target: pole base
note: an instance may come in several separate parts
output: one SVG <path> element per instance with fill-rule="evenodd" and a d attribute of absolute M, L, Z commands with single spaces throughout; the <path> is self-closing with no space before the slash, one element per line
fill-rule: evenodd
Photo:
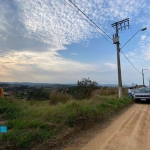
<path fill-rule="evenodd" d="M 119 97 L 120 99 L 122 96 L 122 87 L 118 87 Z"/>

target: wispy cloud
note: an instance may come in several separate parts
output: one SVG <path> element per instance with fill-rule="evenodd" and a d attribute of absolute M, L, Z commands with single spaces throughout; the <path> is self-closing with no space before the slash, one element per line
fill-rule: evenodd
<path fill-rule="evenodd" d="M 77 56 L 79 54 L 75 53 L 70 53 L 73 55 Z"/>
<path fill-rule="evenodd" d="M 110 69 L 111 70 L 116 70 L 117 69 L 117 65 L 112 63 L 106 62 L 108 63 L 103 64 L 108 67 L 110 67 L 106 70 Z"/>
<path fill-rule="evenodd" d="M 73 10 L 66 2 L 61 0 L 57 1 L 53 0 L 50 1 L 46 0 L 42 1 L 36 0 L 35 1 L 17 0 L 16 2 L 18 7 L 21 9 L 19 16 L 19 21 L 23 22 L 24 26 L 27 31 L 26 37 L 35 40 L 45 43 L 49 44 L 52 48 L 52 49 L 57 50 L 65 49 L 64 45 L 69 44 L 73 42 L 79 42 L 79 41 L 87 38 L 88 37 L 93 37 L 92 33 L 90 32 L 95 31 L 88 27 L 90 26 L 78 13 L 78 12 Z"/>
<path fill-rule="evenodd" d="M 4 74 L 10 75 L 16 72 L 28 73 L 37 77 L 40 73 L 40 76 L 48 79 L 50 73 L 55 76 L 50 78 L 53 79 L 61 73 L 61 74 L 65 73 L 67 79 L 67 73 L 72 75 L 76 72 L 99 72 L 103 67 L 99 68 L 97 64 L 86 63 L 82 63 L 79 61 L 75 61 L 68 59 L 64 59 L 58 52 L 58 50 L 66 50 L 68 45 L 75 43 L 79 43 L 83 41 L 89 40 L 95 37 L 101 37 L 101 36 L 95 26 L 94 26 L 78 10 L 73 8 L 69 1 L 65 0 L 4 0 L 6 1 L 0 0 L 0 60 L 3 64 L 2 69 Z M 100 1 L 96 0 L 72 0 L 81 10 L 103 29 L 110 33 L 110 24 L 115 21 L 127 18 L 133 18 L 134 22 L 142 25 L 143 23 L 149 27 L 150 27 L 149 21 L 150 11 L 150 4 L 149 0 L 141 0 L 140 2 L 136 0 L 111 0 L 107 1 L 103 0 Z M 150 60 L 149 51 L 149 47 L 150 39 L 146 34 L 141 37 L 141 42 L 140 47 L 142 50 L 142 55 L 146 60 Z M 106 60 L 105 66 L 109 67 L 110 70 L 116 70 L 116 64 L 111 63 Z M 136 57 L 137 55 L 134 51 L 127 54 L 130 57 Z M 144 17 L 137 17 L 142 10 Z M 75 52 L 71 55 L 80 55 Z"/>
<path fill-rule="evenodd" d="M 141 55 L 144 60 L 150 60 L 150 37 L 146 35 L 142 35 L 144 36 L 141 36 L 140 49 L 141 47 L 142 54 L 143 55 Z"/>
<path fill-rule="evenodd" d="M 13 73 L 14 71 L 15 70 L 20 73 L 28 73 L 33 75 L 36 76 L 39 74 L 44 73 L 45 75 L 52 74 L 52 72 L 56 73 L 57 74 L 66 74 L 70 72 L 74 73 L 85 72 L 83 71 L 91 72 L 89 71 L 97 72 L 98 70 L 98 66 L 93 64 L 86 64 L 74 61 L 64 59 L 60 57 L 58 53 L 54 52 L 47 52 L 43 53 L 33 52 L 15 52 L 8 55 L 9 56 L 4 56 L 4 57 L 1 61 L 2 64 L 4 65 L 3 70 L 8 73 Z"/>
<path fill-rule="evenodd" d="M 0 12 L 0 18 L 1 23 L 0 27 L 1 37 L 3 41 L 1 44 L 3 48 L 14 49 L 18 49 L 19 52 L 22 49 L 26 50 L 39 51 L 44 50 L 44 47 L 50 47 L 50 50 L 58 50 L 65 49 L 65 45 L 84 40 L 97 36 L 97 31 L 88 23 L 86 18 L 78 11 L 70 7 L 69 1 L 59 0 L 58 1 L 54 0 L 48 1 L 50 0 L 27 0 L 17 0 L 11 1 L 7 0 L 5 1 L 1 1 Z M 109 0 L 108 2 L 104 1 L 97 1 L 93 0 L 87 1 L 81 1 L 77 0 L 73 2 L 81 8 L 85 14 L 89 16 L 97 23 L 103 28 L 107 28 L 105 24 L 108 20 L 111 21 L 137 15 L 140 11 L 146 4 L 145 0 L 139 2 L 135 0 L 131 1 L 127 0 L 118 0 L 120 1 Z M 120 7 L 123 5 L 125 7 Z M 9 45 L 7 44 L 9 41 Z"/>
<path fill-rule="evenodd" d="M 146 35 L 142 35 L 141 38 L 141 40 L 145 40 L 146 39 Z"/>
<path fill-rule="evenodd" d="M 147 47 L 143 52 L 143 55 L 142 55 L 145 60 L 150 60 L 150 45 L 148 46 Z"/>

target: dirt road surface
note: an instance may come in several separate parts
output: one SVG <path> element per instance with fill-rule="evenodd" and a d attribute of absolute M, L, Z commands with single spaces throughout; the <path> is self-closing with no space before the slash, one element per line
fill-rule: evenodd
<path fill-rule="evenodd" d="M 73 143 L 62 149 L 65 150 L 150 150 L 150 104 L 147 104 L 141 103 L 139 104 L 135 104 L 119 116 L 116 118 L 105 127 L 102 130 L 101 128 L 96 131 L 90 131 L 90 133 L 86 133 L 85 137 L 83 136 L 79 138 Z M 89 140 L 87 140 L 87 136 L 90 136 Z M 93 133 L 97 132 L 96 133 L 96 134 Z"/>

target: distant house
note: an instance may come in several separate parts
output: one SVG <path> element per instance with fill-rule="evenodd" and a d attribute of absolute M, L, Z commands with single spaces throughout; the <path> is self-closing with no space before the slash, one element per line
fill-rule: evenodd
<path fill-rule="evenodd" d="M 3 88 L 0 87 L 0 98 L 3 98 L 4 96 L 4 92 Z"/>

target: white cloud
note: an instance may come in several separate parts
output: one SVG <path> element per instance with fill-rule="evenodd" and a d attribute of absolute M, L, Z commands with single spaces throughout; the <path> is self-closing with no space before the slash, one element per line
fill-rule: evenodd
<path fill-rule="evenodd" d="M 130 58 L 131 56 L 132 58 L 137 56 L 137 54 L 136 49 L 135 51 L 131 51 L 125 54 L 126 56 Z"/>
<path fill-rule="evenodd" d="M 14 69 L 18 70 L 21 72 L 23 72 L 36 69 L 38 70 L 39 69 L 45 70 L 52 71 L 60 73 L 72 71 L 72 72 L 93 71 L 97 71 L 98 69 L 99 68 L 95 65 L 90 64 L 86 64 L 74 61 L 64 59 L 59 56 L 58 53 L 54 52 L 39 53 L 35 52 L 34 53 L 28 52 L 23 52 L 17 53 L 19 52 L 14 52 L 4 57 L 1 61 L 7 68 L 6 67 L 6 71 L 8 67 L 9 69 L 10 67 L 9 71 Z"/>
<path fill-rule="evenodd" d="M 146 60 L 150 60 L 150 45 L 148 46 L 147 47 L 144 51 L 143 49 L 143 58 Z"/>
<path fill-rule="evenodd" d="M 33 39 L 47 43 L 53 47 L 57 50 L 64 49 L 64 45 L 66 44 L 70 44 L 73 42 L 79 42 L 79 41 L 94 36 L 90 33 L 94 31 L 94 29 L 91 29 L 89 24 L 82 17 L 78 12 L 73 10 L 66 2 L 61 0 L 57 1 L 53 0 L 49 1 L 47 0 L 43 0 L 39 1 L 39 0 L 32 1 L 20 0 L 16 0 L 17 4 L 18 4 L 20 9 L 21 9 L 20 13 L 20 17 L 21 23 L 22 21 L 25 26 L 25 27 L 28 32 L 26 35 L 29 38 Z"/>
<path fill-rule="evenodd" d="M 150 37 L 146 35 L 142 35 L 144 36 L 141 36 L 140 48 L 142 53 L 141 55 L 142 59 L 146 60 L 146 61 L 150 60 Z"/>
<path fill-rule="evenodd" d="M 141 38 L 141 40 L 145 40 L 146 39 L 146 35 L 142 35 Z"/>
<path fill-rule="evenodd" d="M 67 79 L 67 73 L 73 75 L 80 72 L 97 72 L 107 70 L 106 69 L 102 70 L 103 67 L 99 68 L 97 64 L 84 63 L 62 58 L 62 56 L 58 54 L 57 50 L 66 50 L 66 45 L 69 45 L 73 43 L 79 43 L 83 41 L 89 40 L 94 37 L 100 37 L 100 35 L 96 29 L 97 28 L 80 13 L 74 6 L 70 6 L 70 2 L 66 0 L 12 0 L 14 1 L 7 0 L 3 1 L 0 1 L 0 22 L 1 20 L 0 29 L 0 60 L 3 64 L 2 71 L 3 69 L 3 75 L 5 74 L 9 75 L 21 72 L 25 74 L 29 73 L 30 74 L 37 77 L 39 72 L 41 77 L 54 79 L 58 74 L 65 73 Z M 72 0 L 83 12 L 103 29 L 111 34 L 112 29 L 110 24 L 115 21 L 127 18 L 133 18 L 134 23 L 143 24 L 150 28 L 150 21 L 149 0 L 141 0 L 140 2 L 136 0 L 111 0 L 107 1 L 103 0 Z M 141 36 L 141 42 L 140 47 L 142 55 L 140 56 L 135 51 L 127 53 L 127 56 L 136 58 L 143 57 L 148 61 L 150 58 L 149 53 L 150 55 L 149 47 L 150 39 L 147 35 Z M 110 70 L 116 70 L 116 64 L 109 63 L 107 59 L 105 65 Z M 136 17 L 141 11 L 144 12 L 144 16 Z M 70 53 L 73 55 L 80 55 L 77 53 Z M 55 74 L 50 77 L 49 74 Z"/>
<path fill-rule="evenodd" d="M 116 70 L 117 69 L 117 65 L 112 63 L 106 62 L 108 63 L 103 64 L 109 67 L 107 70 L 109 69 L 112 70 Z"/>
<path fill-rule="evenodd" d="M 33 42 L 40 42 L 48 44 L 51 50 L 58 50 L 65 49 L 65 46 L 74 42 L 78 42 L 94 37 L 101 34 L 97 33 L 95 26 L 91 27 L 91 23 L 75 8 L 70 7 L 70 2 L 66 0 L 67 1 L 61 0 L 33 0 L 35 1 L 29 0 L 15 0 L 11 2 L 3 2 L 3 6 L 0 11 L 1 17 L 1 24 L 0 29 L 7 34 L 3 35 L 8 35 L 16 38 L 16 42 L 21 37 L 25 38 L 29 40 L 33 40 Z M 135 0 L 129 1 L 131 0 L 118 0 L 114 2 L 114 0 L 104 1 L 100 1 L 94 0 L 84 1 L 74 0 L 73 2 L 88 16 L 101 27 L 105 29 L 107 28 L 106 24 L 107 20 L 112 21 L 119 19 L 123 19 L 127 17 L 133 17 L 137 15 L 140 11 L 146 4 L 145 0 L 141 0 L 140 3 Z M 3 40 L 7 41 L 6 40 L 8 37 L 3 36 Z M 9 19 L 5 16 L 12 15 Z M 28 42 L 31 51 L 31 43 Z M 9 8 L 8 12 L 4 9 Z M 14 8 L 10 8 L 12 4 Z M 23 46 L 27 44 L 21 45 Z M 26 47 L 23 49 L 27 49 Z"/>

